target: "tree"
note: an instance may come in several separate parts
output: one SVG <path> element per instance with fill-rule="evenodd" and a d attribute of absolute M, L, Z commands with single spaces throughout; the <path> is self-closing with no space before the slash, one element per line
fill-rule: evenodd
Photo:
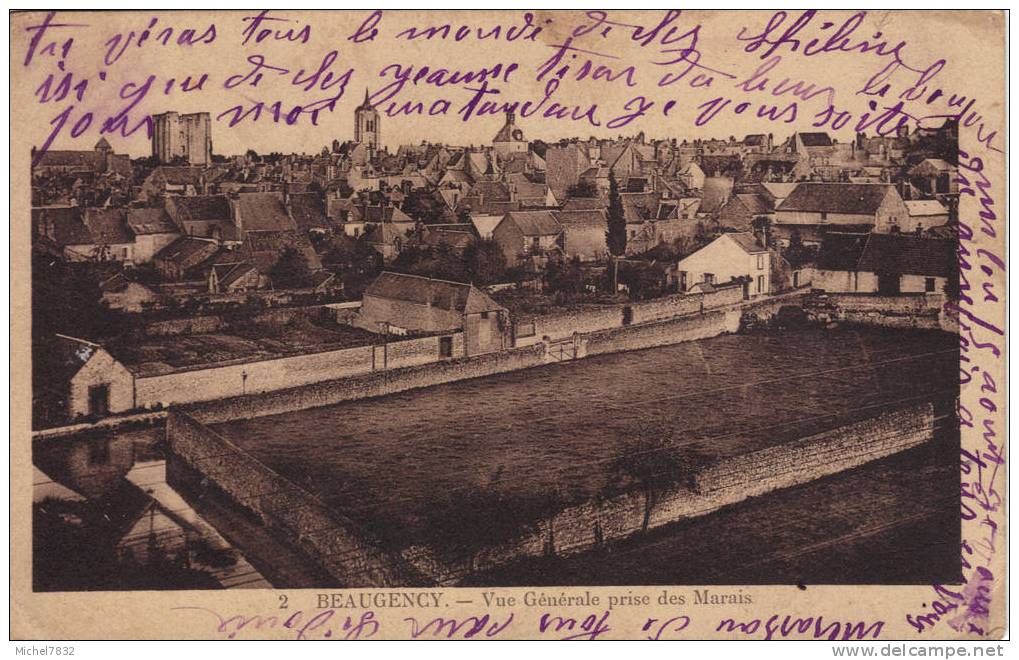
<path fill-rule="evenodd" d="M 463 258 L 466 263 L 470 278 L 473 283 L 485 285 L 505 281 L 507 265 L 505 255 L 499 245 L 492 240 L 480 240 L 466 248 Z"/>
<path fill-rule="evenodd" d="M 613 257 L 613 294 L 617 290 L 618 274 L 618 266 L 617 259 L 625 254 L 626 248 L 626 222 L 616 179 L 610 169 L 609 178 L 610 184 L 606 239 L 607 248 Z"/>
<path fill-rule="evenodd" d="M 277 261 L 270 271 L 270 276 L 275 286 L 279 288 L 302 288 L 310 281 L 311 272 L 306 259 L 304 255 L 294 247 L 285 247 L 281 253 Z"/>
<path fill-rule="evenodd" d="M 657 498 L 663 488 L 692 478 L 696 471 L 705 461 L 704 457 L 690 451 L 682 452 L 677 448 L 672 428 L 652 420 L 644 420 L 639 423 L 633 434 L 619 447 L 616 458 L 610 463 L 609 472 L 612 480 L 605 489 L 611 492 L 627 492 L 635 487 L 644 494 L 645 503 L 641 527 L 643 533 L 649 528 L 651 514 Z"/>

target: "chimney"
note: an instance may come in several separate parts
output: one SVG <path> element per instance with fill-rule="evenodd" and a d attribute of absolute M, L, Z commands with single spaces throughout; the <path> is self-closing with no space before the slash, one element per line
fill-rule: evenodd
<path fill-rule="evenodd" d="M 513 111 L 507 111 L 506 114 L 506 123 L 509 125 L 514 125 L 515 123 L 515 115 Z"/>

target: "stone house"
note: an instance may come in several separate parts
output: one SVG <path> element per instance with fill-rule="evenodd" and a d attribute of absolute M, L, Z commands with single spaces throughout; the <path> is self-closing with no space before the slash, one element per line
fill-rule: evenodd
<path fill-rule="evenodd" d="M 950 218 L 949 211 L 940 201 L 932 200 L 908 200 L 904 202 L 909 214 L 909 220 L 905 224 L 904 231 L 926 230 L 930 228 L 947 224 Z"/>
<path fill-rule="evenodd" d="M 217 242 L 211 239 L 183 236 L 161 250 L 155 255 L 153 260 L 156 270 L 163 279 L 169 281 L 183 281 L 194 275 L 193 270 L 220 250 Z"/>
<path fill-rule="evenodd" d="M 470 356 L 501 350 L 509 345 L 509 312 L 473 285 L 384 271 L 365 290 L 360 311 L 353 324 L 367 330 L 384 334 L 429 333 L 451 333 L 458 330 L 463 330 L 464 356 Z M 452 336 L 440 339 L 440 357 L 454 357 Z"/>
<path fill-rule="evenodd" d="M 136 265 L 148 263 L 152 261 L 156 253 L 174 241 L 181 235 L 181 231 L 163 207 L 158 208 L 131 208 L 127 209 L 126 223 L 134 236 L 133 261 Z"/>
<path fill-rule="evenodd" d="M 761 245 L 753 234 L 744 232 L 723 233 L 707 245 L 683 259 L 677 265 L 680 291 L 688 292 L 701 285 L 723 285 L 735 280 L 741 280 L 744 284 L 744 293 L 746 297 L 769 294 L 771 290 L 771 261 L 773 256 L 769 249 Z"/>
<path fill-rule="evenodd" d="M 850 231 L 861 230 L 887 233 L 904 230 L 909 218 L 908 210 L 895 187 L 888 184 L 827 183 L 805 182 L 797 185 L 775 210 L 773 232 L 780 242 L 787 245 L 793 229 L 798 230 L 805 244 L 820 245 L 822 235 L 828 231 Z"/>
<path fill-rule="evenodd" d="M 563 251 L 567 259 L 578 259 L 585 262 L 603 260 L 608 256 L 608 250 L 606 241 L 607 223 L 607 214 L 602 208 L 582 209 L 557 211 L 552 214 L 562 227 L 563 231 Z"/>
<path fill-rule="evenodd" d="M 913 294 L 942 294 L 948 280 L 958 269 L 957 243 L 953 240 L 925 238 L 907 234 L 830 234 L 826 236 L 813 271 L 807 275 L 814 288 L 832 292 L 874 293 L 886 295 Z"/>
<path fill-rule="evenodd" d="M 225 242 L 239 242 L 240 234 L 233 218 L 233 212 L 228 195 L 197 195 L 195 196 L 168 196 L 165 200 L 165 209 L 184 235 L 202 238 L 210 238 Z"/>
<path fill-rule="evenodd" d="M 512 267 L 528 262 L 534 268 L 543 267 L 550 259 L 562 254 L 563 244 L 563 228 L 551 210 L 507 213 L 492 232 L 492 238 L 502 250 L 506 258 L 507 266 Z"/>
<path fill-rule="evenodd" d="M 133 374 L 100 345 L 86 340 L 57 334 L 57 349 L 61 373 L 51 375 L 56 387 L 62 388 L 68 420 L 83 416 L 101 416 L 130 410 L 135 407 Z"/>

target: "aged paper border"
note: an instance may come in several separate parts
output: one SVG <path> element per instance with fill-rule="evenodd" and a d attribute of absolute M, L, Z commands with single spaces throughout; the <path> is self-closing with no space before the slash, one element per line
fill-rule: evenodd
<path fill-rule="evenodd" d="M 31 451 L 30 416 L 31 394 L 29 338 L 30 308 L 30 243 L 28 227 L 29 145 L 38 142 L 38 129 L 28 130 L 29 120 L 37 116 L 22 100 L 28 80 L 19 80 L 16 56 L 11 61 L 12 98 L 11 141 L 11 399 L 11 636 L 16 639 L 223 639 L 214 626 L 198 625 L 194 619 L 175 616 L 171 608 L 188 605 L 230 614 L 275 616 L 278 592 L 201 592 L 31 593 L 30 475 Z M 743 588 L 754 596 L 755 605 L 714 608 L 709 616 L 697 616 L 678 637 L 697 639 L 724 638 L 713 625 L 722 617 L 739 620 L 764 619 L 774 614 L 805 617 L 823 614 L 826 619 L 849 621 L 887 621 L 881 640 L 975 639 L 972 635 L 957 632 L 942 622 L 925 634 L 916 634 L 903 615 L 922 612 L 921 603 L 929 604 L 935 595 L 930 586 L 810 586 L 805 592 L 791 586 Z M 948 15 L 961 29 L 945 47 L 968 63 L 965 90 L 986 100 L 982 109 L 995 119 L 990 124 L 1004 134 L 1004 17 L 1001 13 L 963 12 Z M 977 232 L 970 251 L 983 248 L 1002 255 L 1004 250 L 1005 156 L 978 150 L 970 130 L 960 134 L 960 149 L 979 156 L 994 192 L 997 238 Z M 999 638 L 1005 632 L 1005 545 L 1003 516 L 994 553 L 987 565 L 993 574 L 987 595 L 992 605 L 992 624 L 987 639 Z M 643 638 L 648 634 L 640 627 L 649 616 L 664 620 L 677 614 L 672 608 L 613 611 L 610 631 L 603 638 Z M 1004 430 L 1005 359 L 995 359 L 988 350 L 970 349 L 971 359 L 999 385 L 994 400 L 999 407 L 992 417 L 1000 439 Z M 535 638 L 540 609 L 516 608 L 514 624 L 501 638 Z M 406 638 L 405 611 L 382 609 L 375 612 L 383 627 L 378 637 Z M 999 327 L 1004 327 L 1004 305 L 978 299 L 970 312 Z M 481 589 L 459 589 L 456 597 L 474 599 L 474 606 L 453 606 L 440 613 L 446 617 L 477 615 Z M 287 590 L 292 611 L 302 608 L 314 616 L 317 590 Z M 294 629 L 270 628 L 245 631 L 245 639 L 294 639 Z M 976 411 L 982 397 L 975 380 L 962 390 L 962 403 Z M 963 428 L 963 447 L 984 451 L 983 433 Z M 963 195 L 961 218 L 970 218 L 977 230 L 978 199 Z M 15 15 L 11 25 L 12 54 L 25 42 L 15 28 L 26 17 Z M 981 538 L 986 535 L 978 520 L 964 524 L 964 538 Z M 1005 290 L 1004 273 L 996 270 L 990 278 L 998 292 Z M 633 587 L 632 591 L 656 598 L 663 587 Z M 601 587 L 588 590 L 603 596 L 628 589 Z M 590 610 L 561 608 L 562 615 L 587 616 Z M 500 593 L 522 596 L 527 588 L 498 589 Z M 993 485 L 1004 498 L 1003 473 Z M 509 612 L 495 608 L 488 610 L 498 620 Z M 584 588 L 569 588 L 567 593 L 583 593 Z M 678 589 L 689 594 L 694 586 Z M 760 634 L 740 638 L 763 639 Z M 933 18 L 920 13 L 918 20 Z"/>

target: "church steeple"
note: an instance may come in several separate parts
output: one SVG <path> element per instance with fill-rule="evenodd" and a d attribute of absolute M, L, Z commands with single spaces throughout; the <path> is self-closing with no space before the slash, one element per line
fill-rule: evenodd
<path fill-rule="evenodd" d="M 366 88 L 363 102 L 355 111 L 355 141 L 368 147 L 370 153 L 378 149 L 380 143 L 379 114 L 371 104 L 368 89 Z"/>

